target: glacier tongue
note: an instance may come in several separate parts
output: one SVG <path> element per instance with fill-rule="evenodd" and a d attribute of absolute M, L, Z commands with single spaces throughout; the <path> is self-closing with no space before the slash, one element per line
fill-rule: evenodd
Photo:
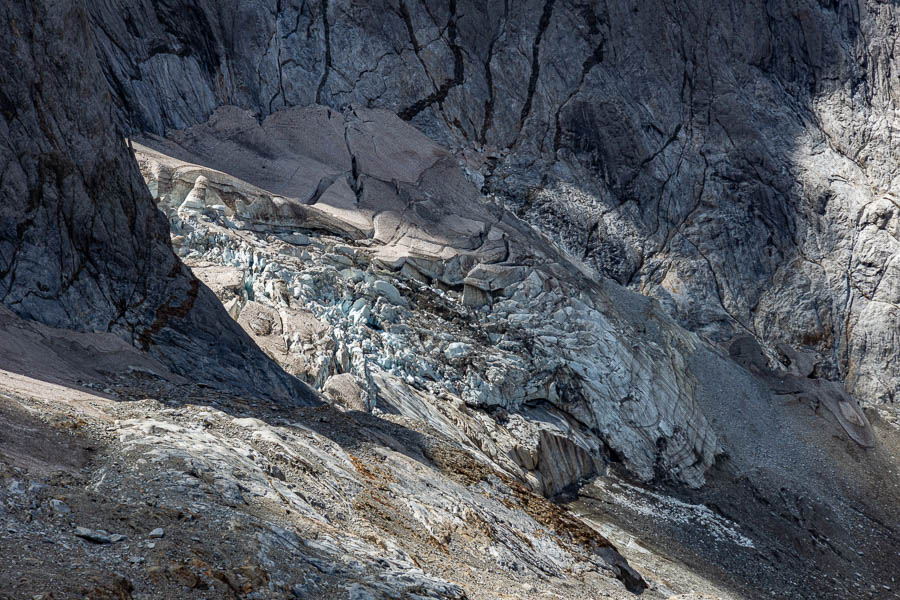
<path fill-rule="evenodd" d="M 701 340 L 672 323 L 655 302 L 602 281 L 510 213 L 480 197 L 453 156 L 389 112 L 354 108 L 342 114 L 320 107 L 286 109 L 259 123 L 245 112 L 229 107 L 219 110 L 207 124 L 171 134 L 171 141 L 148 136 L 133 143 L 145 178 L 171 222 L 175 250 L 216 293 L 235 318 L 283 367 L 320 390 L 332 376 L 351 373 L 373 411 L 392 410 L 438 423 L 459 438 L 487 451 L 492 460 L 548 496 L 605 469 L 604 458 L 618 461 L 645 482 L 661 471 L 692 487 L 700 486 L 719 449 L 718 439 L 694 399 L 696 374 L 686 364 Z"/>

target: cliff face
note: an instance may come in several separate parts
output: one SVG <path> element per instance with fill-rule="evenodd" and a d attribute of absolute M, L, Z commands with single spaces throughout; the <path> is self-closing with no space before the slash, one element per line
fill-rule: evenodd
<path fill-rule="evenodd" d="M 199 381 L 249 392 L 257 381 L 256 393 L 310 403 L 314 394 L 270 362 L 229 318 L 214 297 L 172 253 L 167 224 L 151 200 L 129 149 L 114 126 L 115 114 L 96 55 L 89 16 L 81 5 L 64 6 L 39 3 L 6 3 L 3 8 L 4 44 L 0 74 L 3 117 L 0 126 L 2 173 L 0 185 L 4 199 L 0 211 L 0 293 L 3 303 L 21 316 L 59 327 L 89 331 L 110 331 L 163 358 L 165 362 Z"/>
<path fill-rule="evenodd" d="M 603 4 L 557 0 L 511 5 L 507 2 L 331 2 L 224 2 L 91 3 L 91 21 L 112 93 L 126 128 L 157 133 L 201 123 L 221 104 L 238 105 L 263 117 L 283 107 L 319 103 L 338 108 L 351 104 L 388 108 L 457 152 L 483 181 L 484 188 L 601 273 L 657 299 L 684 325 L 719 342 L 749 333 L 762 342 L 774 361 L 779 342 L 818 352 L 818 372 L 845 381 L 852 392 L 869 403 L 891 402 L 898 384 L 897 207 L 894 188 L 897 161 L 891 142 L 898 89 L 893 73 L 895 4 L 882 2 L 826 3 L 798 0 L 784 3 L 654 2 Z"/>

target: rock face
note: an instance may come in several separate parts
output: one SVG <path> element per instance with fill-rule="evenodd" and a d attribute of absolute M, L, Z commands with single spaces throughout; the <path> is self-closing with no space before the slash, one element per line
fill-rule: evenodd
<path fill-rule="evenodd" d="M 626 2 L 608 6 L 567 0 L 530 1 L 522 4 L 460 0 L 449 2 L 396 0 L 361 3 L 341 0 L 294 4 L 232 1 L 228 2 L 102 3 L 89 7 L 111 90 L 127 128 L 158 133 L 204 123 L 221 104 L 239 105 L 262 118 L 284 107 L 317 103 L 339 108 L 352 103 L 389 109 L 452 148 L 480 184 L 600 273 L 659 299 L 667 311 L 688 327 L 718 342 L 749 333 L 760 341 L 774 361 L 777 342 L 816 352 L 819 372 L 846 381 L 851 393 L 870 403 L 892 402 L 900 381 L 898 282 L 897 158 L 890 142 L 898 91 L 893 72 L 895 4 L 873 1 L 845 4 L 792 0 L 774 7 L 764 2 Z M 480 303 L 483 295 L 472 287 L 468 297 Z"/>
<path fill-rule="evenodd" d="M 0 69 L 2 116 L 0 127 L 2 174 L 0 186 L 4 200 L 0 209 L 0 301 L 19 315 L 59 327 L 90 331 L 111 331 L 162 359 L 169 366 L 197 380 L 246 392 L 306 403 L 313 401 L 314 395 L 265 358 L 215 301 L 214 295 L 172 254 L 167 224 L 153 204 L 126 145 L 112 125 L 108 95 L 83 6 L 64 7 L 40 2 L 4 5 L 2 11 L 4 45 Z"/>

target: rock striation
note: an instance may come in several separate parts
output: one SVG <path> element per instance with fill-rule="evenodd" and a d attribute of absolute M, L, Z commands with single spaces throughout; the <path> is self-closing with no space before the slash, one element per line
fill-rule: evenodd
<path fill-rule="evenodd" d="M 900 379 L 895 164 L 894 3 L 650 1 L 603 5 L 570 0 L 507 2 L 404 0 L 73 2 L 37 1 L 0 6 L 5 45 L 0 51 L 0 340 L 1 421 L 16 434 L 0 443 L 1 516 L 28 551 L 46 535 L 79 561 L 147 582 L 242 596 L 487 597 L 515 581 L 527 596 L 639 592 L 653 576 L 635 571 L 597 530 L 606 531 L 654 574 L 668 570 L 651 551 L 635 550 L 631 530 L 668 557 L 710 569 L 696 576 L 752 597 L 884 597 L 896 578 L 898 491 L 890 483 L 900 445 L 893 401 Z M 227 525 L 242 549 L 220 557 L 222 531 L 203 555 L 173 524 L 196 514 Z M 157 549 L 181 562 L 156 562 L 144 572 L 123 548 Z M 127 536 L 104 514 L 82 519 L 98 500 L 134 520 Z M 96 595 L 130 596 L 129 578 L 99 576 Z M 33 455 L 25 430 L 54 449 L 56 465 Z M 65 496 L 73 520 L 62 521 L 48 489 Z M 165 534 L 134 547 L 128 537 L 155 531 L 163 523 Z M 158 523 L 139 516 L 155 493 Z M 44 575 L 8 551 L 27 577 Z M 671 595 L 664 583 L 649 582 L 655 598 Z M 59 428 L 81 431 L 86 440 L 62 438 Z M 96 469 L 85 458 L 103 442 Z"/>
<path fill-rule="evenodd" d="M 892 548 L 889 503 L 876 506 L 871 499 L 894 493 L 882 487 L 880 474 L 891 465 L 892 431 L 883 429 L 880 449 L 870 419 L 841 385 L 816 373 L 817 354 L 780 344 L 773 361 L 753 335 L 736 336 L 725 352 L 675 324 L 656 302 L 601 278 L 528 224 L 481 195 L 465 165 L 387 111 L 351 107 L 342 112 L 317 106 L 282 110 L 261 122 L 236 107 L 222 107 L 203 125 L 134 140 L 135 154 L 152 192 L 170 219 L 176 252 L 212 285 L 231 312 L 288 370 L 320 389 L 341 408 L 419 424 L 449 439 L 496 470 L 547 496 L 565 497 L 599 474 L 578 506 L 589 514 L 610 503 L 590 490 L 618 471 L 645 483 L 697 489 L 691 503 L 646 491 L 647 502 L 614 498 L 633 519 L 662 518 L 691 540 L 698 521 L 725 519 L 726 540 L 716 532 L 699 537 L 695 558 L 729 566 L 747 589 L 806 597 L 842 597 L 845 575 L 886 583 L 882 549 Z M 810 553 L 836 576 L 834 582 L 806 577 Z M 843 558 L 863 546 L 869 567 Z M 297 187 L 290 174 L 308 171 L 312 183 Z M 340 148 L 343 141 L 347 150 L 330 159 L 317 148 Z M 868 448 L 864 466 L 853 456 L 859 447 Z M 314 149 L 303 144 L 311 135 L 319 135 Z"/>
<path fill-rule="evenodd" d="M 305 407 L 250 400 L 186 381 L 112 334 L 63 331 L 19 318 L 0 308 L 0 395 L 0 436 L 0 496 L 4 533 L 0 556 L 8 567 L 0 571 L 5 593 L 17 596 L 37 591 L 59 597 L 173 598 L 340 598 L 488 600 L 500 589 L 521 590 L 524 598 L 575 593 L 577 598 L 638 594 L 649 586 L 601 534 L 443 435 L 402 417 L 379 418 L 360 411 L 340 412 L 329 406 Z"/>

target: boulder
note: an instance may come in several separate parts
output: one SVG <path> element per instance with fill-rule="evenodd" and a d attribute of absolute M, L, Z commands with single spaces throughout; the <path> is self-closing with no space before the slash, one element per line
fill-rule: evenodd
<path fill-rule="evenodd" d="M 368 399 L 368 395 L 356 382 L 354 376 L 348 373 L 332 375 L 325 383 L 323 391 L 330 399 L 338 405 L 348 410 L 352 410 L 366 412 L 370 412 L 371 408 Z"/>

